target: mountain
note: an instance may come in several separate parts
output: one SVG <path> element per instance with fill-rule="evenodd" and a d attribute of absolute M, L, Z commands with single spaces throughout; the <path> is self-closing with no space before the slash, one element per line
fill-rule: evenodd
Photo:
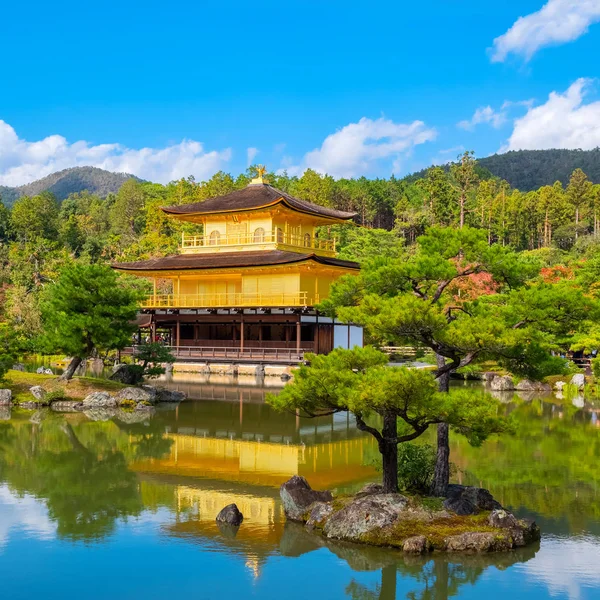
<path fill-rule="evenodd" d="M 592 150 L 565 150 L 561 149 L 545 150 L 529 150 L 513 151 L 484 158 L 478 161 L 481 166 L 489 171 L 494 175 L 509 182 L 511 186 L 523 191 L 529 191 L 545 185 L 551 185 L 558 180 L 564 185 L 568 183 L 571 173 L 577 168 L 581 168 L 592 182 L 600 184 L 600 147 Z"/>
<path fill-rule="evenodd" d="M 125 173 L 115 173 L 94 167 L 73 167 L 49 175 L 43 178 L 22 186 L 14 187 L 0 186 L 0 197 L 6 205 L 11 206 L 15 200 L 22 196 L 32 196 L 45 191 L 50 191 L 60 200 L 65 199 L 69 194 L 86 190 L 99 196 L 104 197 L 110 193 L 116 193 L 122 184 L 127 180 L 135 176 Z"/>

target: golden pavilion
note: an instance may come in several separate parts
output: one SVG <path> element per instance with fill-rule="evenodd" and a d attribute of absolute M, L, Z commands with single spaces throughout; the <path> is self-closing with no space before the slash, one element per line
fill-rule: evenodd
<path fill-rule="evenodd" d="M 259 169 L 259 176 L 243 189 L 197 203 L 161 208 L 167 215 L 179 220 L 202 225 L 203 235 L 182 235 L 180 254 L 142 261 L 113 265 L 121 271 L 153 280 L 153 293 L 143 301 L 139 325 L 149 328 L 153 340 L 160 330 L 178 358 L 193 360 L 255 361 L 292 363 L 301 361 L 305 352 L 327 353 L 335 347 L 351 347 L 362 344 L 362 328 L 337 322 L 319 314 L 314 307 L 328 296 L 331 284 L 342 275 L 358 273 L 358 263 L 336 258 L 335 241 L 317 233 L 317 227 L 351 221 L 356 214 L 331 209 L 298 199 L 274 188 L 263 179 L 264 169 Z"/>

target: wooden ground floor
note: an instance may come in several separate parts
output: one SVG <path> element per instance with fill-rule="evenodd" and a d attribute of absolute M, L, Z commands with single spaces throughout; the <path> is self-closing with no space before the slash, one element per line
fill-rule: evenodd
<path fill-rule="evenodd" d="M 350 348 L 363 345 L 362 328 L 353 325 L 343 324 L 312 311 L 300 311 L 292 309 L 280 309 L 266 312 L 259 309 L 246 309 L 237 311 L 223 310 L 188 310 L 150 311 L 140 316 L 138 333 L 133 341 L 135 345 L 157 340 L 170 347 L 177 358 L 194 361 L 257 362 L 296 363 L 303 361 L 305 353 L 326 354 L 336 347 Z"/>

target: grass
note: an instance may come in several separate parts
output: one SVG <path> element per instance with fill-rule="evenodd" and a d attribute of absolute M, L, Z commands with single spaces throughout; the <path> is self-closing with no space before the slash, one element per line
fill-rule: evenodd
<path fill-rule="evenodd" d="M 411 537 L 422 535 L 428 539 L 436 550 L 444 550 L 446 546 L 446 538 L 464 533 L 477 532 L 492 533 L 496 535 L 503 535 L 497 528 L 491 527 L 488 523 L 489 512 L 483 512 L 477 515 L 467 516 L 452 515 L 447 517 L 435 517 L 431 520 L 412 519 L 402 519 L 389 529 L 371 532 L 362 536 L 361 541 L 368 544 L 401 548 L 405 540 Z"/>
<path fill-rule="evenodd" d="M 75 400 L 82 400 L 92 392 L 103 391 L 114 393 L 128 386 L 110 380 L 87 377 L 75 377 L 69 381 L 62 381 L 56 376 L 10 370 L 5 377 L 4 383 L 0 384 L 0 387 L 6 387 L 13 392 L 13 401 L 17 403 L 30 402 L 34 399 L 29 391 L 31 387 L 39 385 L 47 392 L 61 392 L 67 398 Z"/>

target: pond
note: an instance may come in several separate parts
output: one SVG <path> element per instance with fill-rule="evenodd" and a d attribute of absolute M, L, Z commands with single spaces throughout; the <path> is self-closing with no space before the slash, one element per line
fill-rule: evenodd
<path fill-rule="evenodd" d="M 457 480 L 487 487 L 504 505 L 538 521 L 544 534 L 541 544 L 518 552 L 484 556 L 413 558 L 394 551 L 326 542 L 284 522 L 277 486 L 297 472 L 318 489 L 352 490 L 378 477 L 372 463 L 377 454 L 371 439 L 358 432 L 347 415 L 308 420 L 273 412 L 264 402 L 264 382 L 191 377 L 173 379 L 168 385 L 187 391 L 195 400 L 158 412 L 152 417 L 100 420 L 103 414 L 60 414 L 48 412 L 5 411 L 0 422 L 0 577 L 3 599 L 86 597 L 90 599 L 166 598 L 178 594 L 200 599 L 257 598 L 391 599 L 502 598 L 551 598 L 588 599 L 600 597 L 600 428 L 595 403 L 549 397 L 507 398 L 504 409 L 514 417 L 517 435 L 488 441 L 482 448 L 472 448 L 457 434 L 451 440 Z M 235 501 L 246 517 L 236 537 L 220 531 L 214 520 L 220 508 Z"/>

